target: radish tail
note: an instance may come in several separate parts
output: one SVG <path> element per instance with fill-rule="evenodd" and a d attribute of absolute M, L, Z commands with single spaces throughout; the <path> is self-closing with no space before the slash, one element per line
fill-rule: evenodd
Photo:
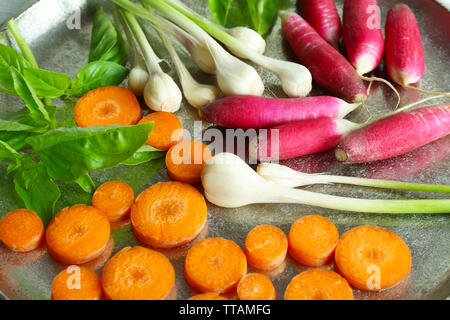
<path fill-rule="evenodd" d="M 449 97 L 450 97 L 450 93 L 436 92 L 426 90 L 414 87 L 407 84 L 408 85 L 403 85 L 404 88 L 417 91 L 425 94 L 436 95 L 444 96 Z"/>
<path fill-rule="evenodd" d="M 381 82 L 385 84 L 392 89 L 397 96 L 397 103 L 394 109 L 395 110 L 397 109 L 400 103 L 401 98 L 399 93 L 392 84 L 388 81 L 384 79 L 377 77 L 373 76 L 369 77 L 366 77 L 362 75 L 360 75 L 361 79 L 372 82 L 372 81 L 376 81 Z M 369 95 L 370 91 L 370 86 L 368 89 L 367 95 Z M 370 84 L 371 86 L 371 83 Z"/>

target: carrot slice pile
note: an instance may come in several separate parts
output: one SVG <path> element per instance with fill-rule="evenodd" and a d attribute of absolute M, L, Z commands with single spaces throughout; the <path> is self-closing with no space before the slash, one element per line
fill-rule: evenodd
<path fill-rule="evenodd" d="M 274 287 L 270 279 L 262 274 L 256 273 L 251 273 L 244 276 L 240 281 L 237 287 L 237 293 L 239 300 L 276 300 L 276 292 Z"/>
<path fill-rule="evenodd" d="M 95 192 L 92 198 L 92 206 L 102 211 L 111 222 L 116 222 L 126 218 L 129 213 L 134 202 L 134 191 L 129 185 L 121 181 L 110 181 L 101 185 Z"/>
<path fill-rule="evenodd" d="M 51 289 L 51 294 L 52 300 L 100 300 L 102 293 L 102 287 L 100 277 L 93 271 L 85 267 L 71 266 L 62 271 L 54 278 Z"/>
<path fill-rule="evenodd" d="M 46 234 L 46 240 L 49 253 L 56 259 L 67 264 L 80 264 L 85 263 L 94 259 L 101 255 L 107 244 L 110 234 L 110 223 L 104 214 L 96 208 L 82 204 L 78 204 L 71 207 L 65 208 L 58 213 L 48 226 Z"/>
<path fill-rule="evenodd" d="M 229 300 L 228 298 L 221 296 L 216 293 L 211 292 L 207 292 L 209 293 L 198 294 L 189 298 L 188 300 Z"/>
<path fill-rule="evenodd" d="M 254 228 L 249 232 L 245 241 L 244 249 L 249 265 L 262 270 L 271 270 L 276 268 L 282 264 L 286 257 L 288 246 L 288 239 L 281 229 L 271 225 L 261 225 Z"/>
<path fill-rule="evenodd" d="M 387 229 L 375 226 L 364 225 L 352 229 L 343 234 L 340 239 L 336 248 L 335 257 L 336 267 L 352 286 L 362 290 L 377 291 L 391 287 L 397 284 L 408 275 L 411 267 L 411 254 L 409 249 L 405 242 L 395 233 Z"/>
<path fill-rule="evenodd" d="M 194 288 L 203 292 L 215 292 L 219 294 L 234 289 L 240 280 L 246 272 L 247 266 L 245 255 L 237 244 L 230 240 L 222 238 L 209 238 L 200 241 L 191 247 L 188 252 L 185 261 L 184 270 L 186 281 Z"/>
<path fill-rule="evenodd" d="M 106 298 L 114 300 L 160 300 L 166 298 L 169 294 L 174 285 L 175 279 L 175 272 L 173 267 L 169 260 L 162 254 L 156 251 L 139 246 L 134 247 L 125 247 L 112 257 L 106 264 L 102 273 L 102 282 Z"/>
<path fill-rule="evenodd" d="M 34 211 L 26 209 L 19 209 L 8 213 L 0 221 L 0 239 L 6 247 L 15 252 L 28 252 L 38 248 L 44 237 L 44 226 L 42 221 L 38 215 Z"/>
<path fill-rule="evenodd" d="M 201 181 L 201 173 L 203 166 L 212 156 L 211 152 L 206 145 L 198 141 L 190 140 L 184 140 L 171 147 L 167 153 L 165 161 L 168 173 L 171 179 L 187 183 L 196 183 Z"/>
<path fill-rule="evenodd" d="M 146 144 L 158 149 L 163 150 L 168 150 L 170 147 L 183 140 L 183 128 L 181 122 L 175 114 L 168 112 L 161 111 L 157 111 L 149 114 L 139 121 L 139 123 L 144 123 L 154 121 L 154 126 L 150 134 Z"/>
<path fill-rule="evenodd" d="M 320 269 L 311 269 L 301 273 L 293 278 L 288 285 L 285 294 L 285 300 L 353 300 L 353 294 L 351 288 L 345 279 L 337 273 L 333 271 Z"/>
<path fill-rule="evenodd" d="M 74 110 L 74 119 L 79 127 L 102 126 L 106 126 L 114 124 L 123 125 L 128 125 L 135 124 L 142 118 L 142 112 L 138 101 L 135 95 L 129 90 L 125 88 L 116 86 L 105 86 L 89 91 L 77 101 Z"/>
<path fill-rule="evenodd" d="M 198 236 L 205 224 L 207 219 L 207 207 L 204 199 L 200 192 L 190 185 L 178 182 L 160 182 L 148 188 L 140 194 L 132 208 L 131 215 L 131 222 L 133 230 L 138 239 L 147 244 L 154 247 L 167 248 L 176 247 L 191 241 Z"/>
<path fill-rule="evenodd" d="M 339 238 L 339 233 L 335 225 L 330 221 L 324 217 L 317 215 L 308 215 L 310 216 L 305 216 L 295 221 L 290 230 L 288 238 L 289 244 L 289 249 L 288 249 L 290 256 L 302 264 L 308 266 L 315 267 L 323 265 L 330 261 L 333 256 L 335 248 Z"/>

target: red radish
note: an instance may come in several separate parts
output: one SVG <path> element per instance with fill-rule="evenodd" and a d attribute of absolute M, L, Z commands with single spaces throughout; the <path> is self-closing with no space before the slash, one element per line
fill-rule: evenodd
<path fill-rule="evenodd" d="M 319 152 L 336 146 L 343 136 L 360 127 L 359 125 L 344 119 L 319 118 L 321 119 L 295 121 L 277 126 L 267 130 L 267 134 L 261 133 L 250 142 L 249 149 L 250 157 L 260 160 L 281 160 Z"/>
<path fill-rule="evenodd" d="M 407 5 L 400 3 L 392 7 L 388 13 L 385 28 L 386 41 L 385 45 L 386 65 L 389 76 L 397 83 L 403 86 L 407 86 L 420 80 L 423 75 L 425 68 L 424 55 L 420 32 L 417 22 L 413 13 Z"/>
<path fill-rule="evenodd" d="M 303 17 L 317 32 L 322 37 L 337 49 L 338 49 L 338 44 L 342 31 L 340 18 L 337 11 L 334 0 L 301 0 L 300 5 Z"/>
<path fill-rule="evenodd" d="M 279 12 L 282 19 L 282 30 L 288 41 L 302 64 L 306 66 L 310 71 L 314 80 L 321 86 L 334 93 L 338 96 L 350 102 L 362 102 L 367 98 L 366 93 L 366 88 L 363 81 L 350 63 L 334 48 L 319 35 L 305 20 L 295 13 Z"/>
<path fill-rule="evenodd" d="M 432 142 L 410 152 L 399 156 L 379 161 L 372 162 L 364 165 L 364 167 L 360 169 L 360 174 L 362 177 L 374 179 L 386 179 L 395 180 L 416 173 L 429 166 L 443 159 L 450 154 L 450 136 L 447 136 Z"/>
<path fill-rule="evenodd" d="M 368 162 L 386 159 L 406 153 L 447 135 L 450 133 L 450 103 L 420 108 L 407 112 L 400 112 L 377 121 L 351 133 L 340 142 L 335 152 L 336 157 L 339 161 L 348 162 Z"/>
<path fill-rule="evenodd" d="M 201 108 L 201 114 L 206 120 L 215 124 L 231 128 L 238 128 L 247 129 L 252 128 L 256 129 L 272 127 L 279 124 L 294 121 L 326 117 L 335 118 L 342 118 L 355 109 L 359 104 L 350 104 L 338 98 L 327 96 L 320 96 L 296 98 L 272 98 L 244 95 L 236 95 L 223 98 L 206 105 Z"/>
<path fill-rule="evenodd" d="M 383 56 L 384 50 L 384 41 L 380 23 L 380 10 L 378 6 L 377 0 L 345 0 L 343 12 L 343 39 L 349 60 L 356 69 L 357 73 L 361 75 L 373 71 L 379 64 Z"/>

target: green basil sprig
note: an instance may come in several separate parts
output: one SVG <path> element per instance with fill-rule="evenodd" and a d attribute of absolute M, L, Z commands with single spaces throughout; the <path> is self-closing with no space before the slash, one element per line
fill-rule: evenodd
<path fill-rule="evenodd" d="M 71 111 L 70 118 L 60 119 L 61 110 L 56 114 L 57 109 L 50 99 L 62 98 L 67 104 L 71 96 L 83 96 L 87 91 L 103 86 L 120 84 L 128 74 L 128 69 L 123 66 L 126 60 L 125 45 L 121 34 L 100 7 L 95 16 L 88 64 L 78 71 L 73 79 L 66 75 L 39 68 L 30 48 L 21 35 L 14 21 L 8 22 L 8 27 L 25 56 L 7 46 L 0 44 L 0 92 L 20 96 L 27 107 L 8 120 L 0 119 L 0 162 L 8 162 L 7 174 L 14 173 L 14 188 L 27 208 L 34 210 L 43 220 L 46 225 L 53 215 L 54 207 L 61 194 L 59 187 L 55 180 L 76 182 L 84 191 L 91 193 L 96 189 L 88 171 L 111 168 L 121 164 L 138 165 L 162 157 L 164 152 L 145 145 L 154 123 L 152 122 L 128 126 L 112 125 L 114 126 L 81 128 L 74 126 Z"/>

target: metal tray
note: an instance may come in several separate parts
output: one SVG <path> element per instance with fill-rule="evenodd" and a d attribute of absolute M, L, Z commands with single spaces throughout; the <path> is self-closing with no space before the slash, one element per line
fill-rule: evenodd
<path fill-rule="evenodd" d="M 274 224 L 287 233 L 292 223 L 301 216 L 309 214 L 320 214 L 330 219 L 338 226 L 340 234 L 357 225 L 372 224 L 387 227 L 401 236 L 411 249 L 413 260 L 411 274 L 396 287 L 379 293 L 354 291 L 356 299 L 443 299 L 450 295 L 450 217 L 446 215 L 393 215 L 350 213 L 298 205 L 283 205 L 279 204 L 253 205 L 235 209 L 223 209 L 208 203 L 208 226 L 200 237 L 222 236 L 233 240 L 242 247 L 248 230 L 262 223 Z M 17 18 L 17 23 L 34 52 L 41 67 L 73 76 L 76 71 L 87 63 L 92 17 L 99 4 L 110 10 L 111 5 L 108 1 L 82 0 L 42 0 L 35 3 Z M 52 279 L 65 266 L 50 258 L 44 246 L 28 254 L 15 254 L 0 244 L 0 296 L 9 299 L 49 299 Z M 421 30 L 426 59 L 426 71 L 420 86 L 431 90 L 448 91 L 450 83 L 450 13 L 432 0 L 404 0 L 416 14 Z M 120 179 L 130 184 L 137 194 L 155 182 L 168 180 L 164 166 L 159 168 L 160 162 L 156 161 L 135 167 L 119 167 L 92 174 L 97 184 L 113 179 Z M 381 198 L 440 197 L 422 193 L 400 192 L 378 189 L 333 185 L 308 187 L 309 190 L 356 197 Z M 112 234 L 114 242 L 103 256 L 88 265 L 100 274 L 107 257 L 125 246 L 138 244 L 128 223 L 114 226 Z M 405 176 L 403 180 L 429 183 L 450 184 L 449 156 L 413 175 Z M 24 206 L 15 194 L 11 176 L 5 174 L 5 165 L 0 163 L 0 217 L 11 210 Z M 185 299 L 194 294 L 184 280 L 183 271 L 184 257 L 189 245 L 171 250 L 161 250 L 171 259 L 176 271 L 177 299 Z M 279 20 L 267 36 L 267 55 L 296 61 L 295 57 L 281 34 Z M 287 284 L 293 276 L 306 269 L 288 258 L 282 267 L 269 274 L 276 288 L 278 297 L 282 298 Z M 379 85 L 370 97 L 369 108 L 377 116 L 390 110 L 396 102 L 391 90 Z M 76 203 L 90 203 L 90 196 L 82 192 L 75 184 L 61 183 L 62 196 L 57 205 L 57 210 Z M 0 117 L 5 117 L 24 106 L 17 98 L 0 95 Z M 182 120 L 184 127 L 193 132 L 193 120 L 199 120 L 196 110 L 185 103 L 177 114 Z M 267 96 L 284 96 L 276 78 L 266 71 L 259 70 L 265 82 Z M 334 173 L 358 176 L 365 167 L 360 165 L 338 165 L 329 170 Z M 179 47 L 188 67 L 196 77 L 205 82 L 215 80 L 201 73 Z M 202 14 L 208 15 L 207 0 L 187 0 L 187 4 Z M 150 40 L 159 56 L 168 57 L 155 33 L 148 29 Z M 388 9 L 398 1 L 390 0 L 380 0 L 383 27 Z M 66 22 L 73 15 L 78 13 L 81 18 L 80 29 L 68 29 Z M 62 118 L 71 117 L 72 105 L 61 105 L 57 115 Z M 354 112 L 349 118 L 356 121 L 364 121 L 367 115 L 362 112 Z M 421 97 L 411 93 L 404 93 L 404 103 Z M 312 95 L 325 94 L 323 90 L 315 86 Z M 287 9 L 296 10 L 296 3 L 290 0 Z M 337 0 L 338 10 L 342 14 L 342 0 Z M 10 39 L 3 34 L 0 40 L 7 43 Z M 174 74 L 168 58 L 167 68 Z M 376 73 L 383 75 L 382 65 Z M 211 124 L 203 123 L 203 130 Z M 438 98 L 432 103 L 441 103 Z"/>

